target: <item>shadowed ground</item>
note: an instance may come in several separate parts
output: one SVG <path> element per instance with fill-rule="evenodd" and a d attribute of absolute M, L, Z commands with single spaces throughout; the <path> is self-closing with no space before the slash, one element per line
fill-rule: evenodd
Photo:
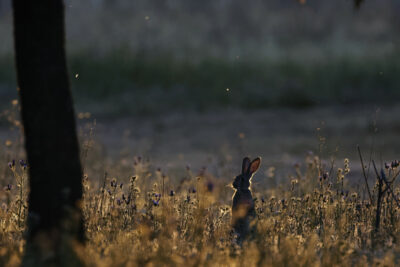
<path fill-rule="evenodd" d="M 368 160 L 371 148 L 374 152 L 374 157 L 377 162 L 381 162 L 381 155 L 384 155 L 383 161 L 394 160 L 399 149 L 398 137 L 400 133 L 400 120 L 396 115 L 400 110 L 400 106 L 381 107 L 363 106 L 352 108 L 342 107 L 329 107 L 300 110 L 286 109 L 274 109 L 262 111 L 252 111 L 230 110 L 202 113 L 167 113 L 152 117 L 140 117 L 96 118 L 96 127 L 92 123 L 95 115 L 88 119 L 79 119 L 81 140 L 93 139 L 96 143 L 88 152 L 88 160 L 106 162 L 112 168 L 112 162 L 121 160 L 129 165 L 133 156 L 141 156 L 150 160 L 155 167 L 161 167 L 170 172 L 183 172 L 187 165 L 197 172 L 202 166 L 207 166 L 209 172 L 219 176 L 223 173 L 231 178 L 239 168 L 236 164 L 243 155 L 260 156 L 264 159 L 259 177 L 271 166 L 275 167 L 277 176 L 284 178 L 295 163 L 303 163 L 306 155 L 311 151 L 328 161 L 335 155 L 340 166 L 345 156 L 352 161 L 352 170 L 360 170 L 356 145 L 359 144 L 363 151 L 365 160 Z M 2 142 L 15 137 L 16 133 L 3 126 L 0 133 Z M 88 137 L 90 128 L 94 129 L 92 138 Z M 102 167 L 94 165 L 94 169 Z"/>
<path fill-rule="evenodd" d="M 93 140 L 102 145 L 89 151 L 88 161 L 98 159 L 99 154 L 112 169 L 113 162 L 121 160 L 123 165 L 130 166 L 132 157 L 139 155 L 149 160 L 156 167 L 161 167 L 168 173 L 184 173 L 187 165 L 197 172 L 204 166 L 215 176 L 230 180 L 241 167 L 236 164 L 245 155 L 263 157 L 262 167 L 255 180 L 259 182 L 266 176 L 270 167 L 275 167 L 276 177 L 285 180 L 294 170 L 293 165 L 297 163 L 304 164 L 304 159 L 311 151 L 325 160 L 329 166 L 332 157 L 336 158 L 336 166 L 341 167 L 344 158 L 349 158 L 353 175 L 357 177 L 357 181 L 361 178 L 359 158 L 356 148 L 358 143 L 363 151 L 365 163 L 369 161 L 371 149 L 376 162 L 394 160 L 399 150 L 398 138 L 400 131 L 400 121 L 396 115 L 400 110 L 399 106 L 383 107 L 361 106 L 354 108 L 343 107 L 328 107 L 303 110 L 282 109 L 250 112 L 245 112 L 238 110 L 228 110 L 201 114 L 197 113 L 161 114 L 154 118 L 130 117 L 114 119 L 98 118 Z M 91 119 L 80 120 L 81 132 L 87 134 L 92 126 Z"/>

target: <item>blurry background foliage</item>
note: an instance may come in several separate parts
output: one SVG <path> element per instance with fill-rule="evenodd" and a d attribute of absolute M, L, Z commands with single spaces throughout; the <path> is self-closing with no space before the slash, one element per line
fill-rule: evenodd
<path fill-rule="evenodd" d="M 400 95 L 398 74 L 400 70 L 399 32 L 400 28 L 400 0 L 367 0 L 357 12 L 353 7 L 353 0 L 310 0 L 306 1 L 256 0 L 249 1 L 229 0 L 135 0 L 66 0 L 67 28 L 67 45 L 70 73 L 76 104 L 97 114 L 153 114 L 166 111 L 179 111 L 191 109 L 199 111 L 229 107 L 256 109 L 284 106 L 299 108 L 321 105 L 372 103 L 393 103 Z M 16 97 L 16 88 L 13 53 L 10 0 L 0 0 L 0 102 L 5 103 Z"/>

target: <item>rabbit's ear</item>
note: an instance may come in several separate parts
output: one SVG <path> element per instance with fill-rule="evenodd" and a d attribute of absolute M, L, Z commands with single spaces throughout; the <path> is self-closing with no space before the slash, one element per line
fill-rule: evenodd
<path fill-rule="evenodd" d="M 255 173 L 259 168 L 261 164 L 261 159 L 262 158 L 258 157 L 257 158 L 253 160 L 250 164 L 249 172 L 251 175 Z"/>
<path fill-rule="evenodd" d="M 250 166 L 250 159 L 247 157 L 246 156 L 243 160 L 242 167 L 242 174 L 247 174 Z"/>

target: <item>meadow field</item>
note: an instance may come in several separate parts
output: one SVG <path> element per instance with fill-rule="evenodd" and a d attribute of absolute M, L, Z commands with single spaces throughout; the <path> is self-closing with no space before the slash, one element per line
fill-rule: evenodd
<path fill-rule="evenodd" d="M 399 181 L 400 89 L 400 5 L 398 0 L 366 0 L 358 11 L 351 0 L 294 1 L 266 0 L 243 1 L 235 0 L 91 0 L 85 1 L 65 0 L 66 28 L 66 49 L 70 82 L 79 136 L 84 192 L 81 204 L 84 215 L 86 244 L 63 244 L 63 253 L 76 261 L 77 266 L 400 266 L 400 186 Z M 0 0 L 0 266 L 20 266 L 25 250 L 29 184 L 28 173 L 30 166 L 26 159 L 15 69 L 11 1 Z M 252 179 L 251 189 L 255 205 L 255 215 L 248 238 L 241 244 L 232 228 L 233 179 L 241 172 L 242 158 L 262 158 L 261 167 Z"/>
<path fill-rule="evenodd" d="M 82 160 L 85 174 L 83 182 L 85 191 L 82 206 L 85 214 L 87 241 L 86 247 L 75 246 L 82 263 L 88 266 L 244 266 L 396 266 L 399 262 L 397 242 L 399 235 L 399 204 L 400 192 L 397 181 L 399 169 L 397 160 L 399 123 L 393 115 L 399 113 L 399 107 L 395 106 L 380 109 L 360 106 L 358 111 L 344 107 L 297 110 L 285 109 L 266 111 L 231 110 L 219 113 L 183 114 L 168 114 L 149 120 L 142 117 L 110 118 L 95 118 L 89 112 L 78 112 L 78 119 Z M 13 103 L 2 113 L 1 144 L 1 207 L 0 211 L 1 239 L 0 257 L 2 266 L 18 266 L 23 252 L 27 201 L 27 167 L 21 145 L 20 124 L 17 115 L 18 106 Z M 246 155 L 262 156 L 262 167 L 252 180 L 252 190 L 256 205 L 255 231 L 242 247 L 237 244 L 231 226 L 232 180 L 240 172 L 241 158 Z M 361 147 L 371 198 L 368 194 L 356 144 Z M 381 168 L 386 179 L 380 187 L 371 159 L 375 161 L 378 174 L 382 177 Z M 378 202 L 380 211 L 379 226 L 377 226 Z"/>

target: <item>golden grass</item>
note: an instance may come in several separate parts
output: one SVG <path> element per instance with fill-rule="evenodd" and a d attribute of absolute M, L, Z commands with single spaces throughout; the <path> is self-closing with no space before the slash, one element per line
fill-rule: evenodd
<path fill-rule="evenodd" d="M 75 246 L 77 255 L 89 266 L 308 266 L 396 266 L 399 262 L 400 250 L 397 245 L 400 226 L 399 207 L 394 197 L 400 198 L 400 188 L 394 181 L 390 186 L 394 194 L 386 189 L 382 197 L 380 227 L 376 230 L 377 186 L 370 184 L 373 201 L 371 205 L 363 184 L 353 188 L 348 181 L 351 163 L 346 159 L 333 167 L 314 154 L 309 154 L 303 163 L 294 165 L 292 180 L 278 186 L 262 190 L 260 185 L 253 194 L 255 199 L 257 218 L 252 224 L 256 230 L 241 248 L 235 243 L 235 235 L 231 229 L 231 197 L 234 191 L 226 186 L 229 177 L 215 177 L 203 169 L 196 173 L 187 168 L 185 177 L 169 177 L 158 169 L 153 170 L 151 162 L 136 156 L 130 163 L 131 167 L 131 177 L 110 176 L 106 173 L 88 172 L 83 179 L 84 197 L 82 204 L 88 241 L 85 247 Z M 0 266 L 19 266 L 24 247 L 23 232 L 25 228 L 27 170 L 20 161 L 7 167 L 7 159 L 15 147 L 9 143 L 2 156 L 5 178 L 14 175 L 13 188 L 6 187 L 0 191 Z M 383 170 L 389 182 L 397 176 L 398 167 L 395 162 Z M 87 155 L 86 150 L 97 144 L 87 139 L 82 154 Z M 272 170 L 264 175 L 275 175 Z M 92 163 L 84 158 L 82 162 Z"/>

